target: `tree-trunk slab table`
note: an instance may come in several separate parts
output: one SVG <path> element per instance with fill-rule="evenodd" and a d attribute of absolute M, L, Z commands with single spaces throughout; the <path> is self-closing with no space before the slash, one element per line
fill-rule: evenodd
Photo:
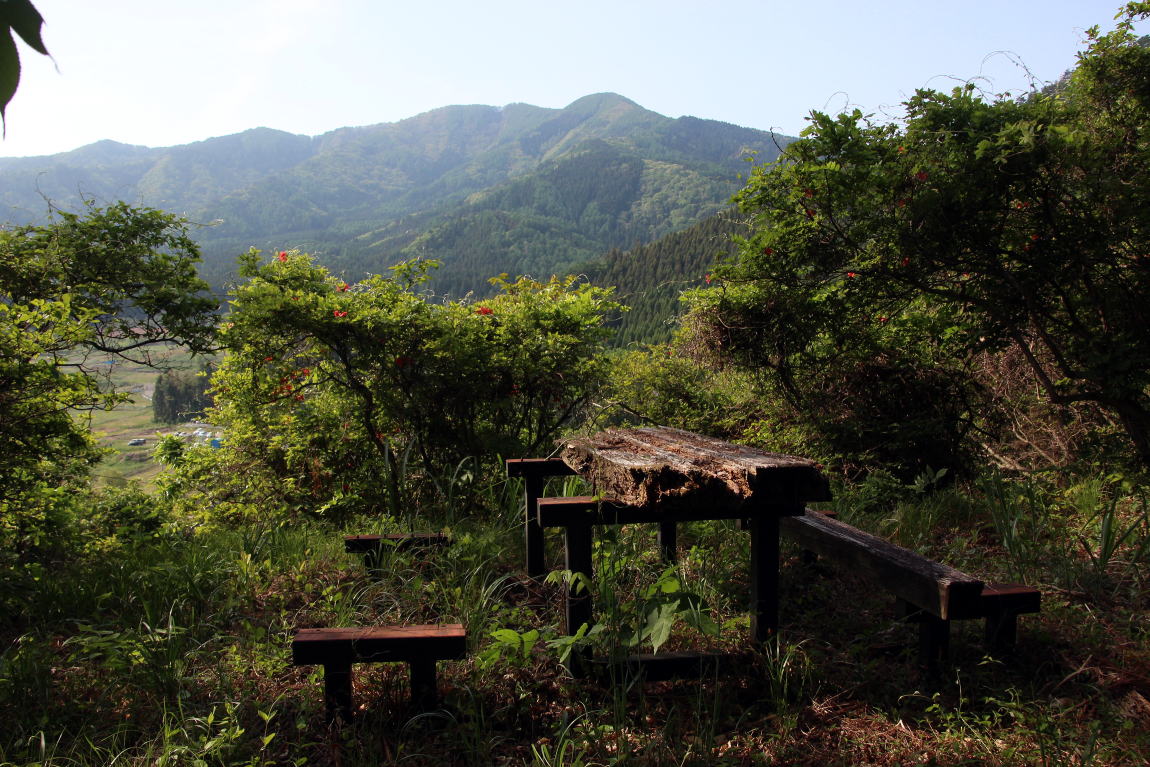
<path fill-rule="evenodd" d="M 577 473 L 592 483 L 597 495 L 567 498 L 533 498 L 527 493 L 527 524 L 538 528 L 563 527 L 565 534 L 566 570 L 592 577 L 592 529 L 595 525 L 649 523 L 658 525 L 665 555 L 673 553 L 675 524 L 682 521 L 732 519 L 745 520 L 751 536 L 751 639 L 760 643 L 778 630 L 779 519 L 803 514 L 806 503 L 831 499 L 827 480 L 813 460 L 793 456 L 774 454 L 676 429 L 657 427 L 606 431 L 561 443 L 557 460 L 508 463 L 509 474 L 524 476 L 545 472 L 555 474 Z M 580 579 L 574 577 L 567 598 L 567 629 L 570 634 L 593 621 L 590 594 L 579 587 Z M 541 560 L 539 553 L 530 551 L 532 533 L 528 532 L 529 559 Z M 538 492 L 543 485 L 536 479 L 533 487 Z"/>

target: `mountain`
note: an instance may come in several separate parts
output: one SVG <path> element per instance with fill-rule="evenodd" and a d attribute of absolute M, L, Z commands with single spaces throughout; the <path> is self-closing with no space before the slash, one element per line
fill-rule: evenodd
<path fill-rule="evenodd" d="M 578 271 L 595 285 L 616 287 L 615 296 L 630 308 L 614 321 L 615 333 L 611 343 L 617 346 L 657 343 L 670 340 L 675 328 L 675 320 L 682 312 L 681 296 L 684 291 L 705 286 L 716 263 L 735 253 L 734 237 L 750 235 L 750 226 L 731 209 L 726 209 L 687 228 L 627 251 L 613 250 L 602 257 L 582 266 Z"/>
<path fill-rule="evenodd" d="M 236 256 L 251 246 L 272 250 L 299 248 L 316 254 L 325 264 L 353 279 L 414 255 L 441 260 L 434 289 L 454 294 L 486 289 L 486 278 L 504 272 L 545 277 L 597 259 L 611 249 L 629 248 L 686 228 L 726 207 L 752 152 L 760 162 L 773 160 L 789 138 L 697 117 L 666 118 L 616 94 L 587 95 L 561 110 L 528 105 L 443 107 L 399 122 L 336 130 L 313 138 L 262 128 L 176 147 L 147 148 L 104 141 L 66 153 L 44 157 L 0 159 L 0 217 L 19 224 L 43 218 L 47 199 L 62 209 L 78 209 L 86 198 L 105 204 L 120 199 L 173 212 L 207 225 L 194 233 L 204 252 L 204 275 L 217 286 L 228 282 Z"/>

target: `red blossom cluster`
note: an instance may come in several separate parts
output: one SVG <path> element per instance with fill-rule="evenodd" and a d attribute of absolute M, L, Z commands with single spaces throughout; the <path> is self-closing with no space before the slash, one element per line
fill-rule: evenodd
<path fill-rule="evenodd" d="M 481 315 L 489 315 L 493 314 L 493 310 L 489 307 L 485 306 L 481 306 L 475 309 L 475 313 Z"/>

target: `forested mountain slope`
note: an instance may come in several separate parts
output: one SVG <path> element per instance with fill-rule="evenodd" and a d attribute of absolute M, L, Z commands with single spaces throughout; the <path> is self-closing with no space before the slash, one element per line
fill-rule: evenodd
<path fill-rule="evenodd" d="M 582 271 L 593 284 L 618 288 L 615 297 L 630 308 L 616 323 L 615 345 L 624 346 L 636 343 L 655 343 L 669 340 L 674 330 L 674 320 L 682 311 L 680 296 L 686 290 L 707 285 L 714 264 L 734 251 L 732 237 L 749 233 L 749 228 L 733 209 L 726 209 L 688 228 L 625 252 L 615 249 L 602 258 L 583 267 Z"/>
<path fill-rule="evenodd" d="M 545 277 L 598 257 L 610 249 L 632 247 L 686 227 L 726 207 L 752 152 L 762 161 L 773 159 L 788 139 L 769 133 L 691 117 L 668 119 L 615 94 L 595 94 L 556 110 L 527 105 L 443 107 L 399 122 L 336 130 L 313 138 L 262 128 L 176 147 L 149 149 L 106 141 L 50 157 L 0 159 L 0 205 L 4 219 L 15 224 L 44 218 L 48 200 L 62 209 L 78 209 L 84 199 L 119 200 L 160 208 L 209 225 L 195 232 L 205 254 L 204 276 L 217 286 L 227 283 L 237 255 L 252 246 L 277 250 L 298 248 L 316 253 L 324 263 L 354 279 L 405 258 L 423 256 L 443 261 L 433 287 L 454 294 L 486 289 L 486 278 L 504 271 Z"/>

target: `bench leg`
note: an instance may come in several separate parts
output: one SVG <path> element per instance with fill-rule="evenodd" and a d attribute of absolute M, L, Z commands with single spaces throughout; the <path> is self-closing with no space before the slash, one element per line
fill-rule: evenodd
<path fill-rule="evenodd" d="M 1017 635 L 1017 613 L 1011 610 L 989 612 L 985 619 L 985 646 L 993 653 L 1009 654 L 1015 647 Z"/>
<path fill-rule="evenodd" d="M 928 670 L 935 671 L 949 659 L 950 633 L 950 621 L 938 618 L 932 615 L 924 613 L 918 617 L 919 627 L 919 639 L 920 661 Z"/>
<path fill-rule="evenodd" d="M 677 561 L 677 527 L 675 522 L 672 521 L 668 522 L 660 522 L 658 530 L 658 543 L 663 561 L 669 563 L 673 563 Z"/>
<path fill-rule="evenodd" d="M 438 701 L 436 660 L 432 659 L 417 659 L 409 662 L 410 672 L 410 682 L 412 703 L 415 708 L 426 710 L 434 708 Z"/>
<path fill-rule="evenodd" d="M 352 693 L 352 667 L 350 663 L 331 662 L 324 664 L 324 681 L 325 705 L 329 724 L 333 724 L 339 721 L 346 723 L 351 721 L 353 708 Z"/>

